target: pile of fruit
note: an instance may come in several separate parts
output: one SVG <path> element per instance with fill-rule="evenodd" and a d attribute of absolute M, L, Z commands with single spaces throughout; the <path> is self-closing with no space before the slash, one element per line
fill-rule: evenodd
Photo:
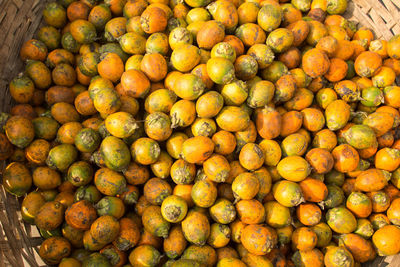
<path fill-rule="evenodd" d="M 23 44 L 19 57 L 26 62 L 25 71 L 10 82 L 9 89 L 16 104 L 11 111 L 0 115 L 0 159 L 9 162 L 3 173 L 3 186 L 11 194 L 23 198 L 21 210 L 23 221 L 36 225 L 44 239 L 38 253 L 47 264 L 63 267 L 155 266 L 176 267 L 216 266 L 220 267 L 263 266 L 358 266 L 380 255 L 393 255 L 400 252 L 400 152 L 399 128 L 400 88 L 394 84 L 400 72 L 400 35 L 388 40 L 375 40 L 372 31 L 364 27 L 357 28 L 342 16 L 347 7 L 347 0 L 218 0 L 214 2 L 206 0 L 59 0 L 45 5 L 43 16 L 46 26 L 39 29 L 35 38 Z"/>

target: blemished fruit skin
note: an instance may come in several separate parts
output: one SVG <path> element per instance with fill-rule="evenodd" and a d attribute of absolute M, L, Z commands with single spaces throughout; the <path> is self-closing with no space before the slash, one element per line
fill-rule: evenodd
<path fill-rule="evenodd" d="M 400 73 L 400 34 L 386 39 L 377 38 L 381 29 L 373 30 L 353 20 L 363 15 L 346 0 L 79 0 L 38 1 L 37 9 L 43 10 L 40 18 L 30 18 L 33 26 L 43 19 L 36 34 L 25 40 L 12 39 L 13 35 L 6 36 L 4 45 L 10 48 L 8 60 L 25 67 L 20 73 L 7 69 L 8 90 L 4 90 L 3 110 L 0 114 L 0 160 L 5 161 L 1 181 L 8 204 L 19 198 L 21 218 L 25 223 L 37 228 L 42 238 L 38 253 L 45 264 L 62 267 L 227 267 L 291 266 L 302 267 L 352 267 L 372 263 L 379 256 L 400 255 L 400 88 L 397 77 Z M 378 1 L 369 1 L 376 14 L 382 15 Z M 25 8 L 20 8 L 15 21 L 24 15 Z M 354 12 L 352 20 L 348 19 L 348 12 Z M 14 21 L 5 19 L 0 25 Z"/>

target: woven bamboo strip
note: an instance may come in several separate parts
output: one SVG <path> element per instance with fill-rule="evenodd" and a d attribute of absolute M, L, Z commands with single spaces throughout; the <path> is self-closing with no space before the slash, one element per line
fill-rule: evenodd
<path fill-rule="evenodd" d="M 388 40 L 395 34 L 400 34 L 400 26 L 398 18 L 400 17 L 400 0 L 383 0 L 379 1 L 375 0 L 354 0 L 349 3 L 349 7 L 345 15 L 346 18 L 359 23 L 358 25 L 367 27 L 373 30 L 377 38 Z"/>

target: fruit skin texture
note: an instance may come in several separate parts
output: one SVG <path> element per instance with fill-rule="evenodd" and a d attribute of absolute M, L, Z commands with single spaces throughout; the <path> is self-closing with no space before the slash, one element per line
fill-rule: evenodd
<path fill-rule="evenodd" d="M 56 169 L 63 171 L 67 170 L 70 165 L 76 160 L 77 156 L 77 151 L 75 147 L 69 144 L 61 144 L 51 149 L 46 160 L 46 164 L 51 168 Z"/>
<path fill-rule="evenodd" d="M 346 248 L 342 247 L 332 246 L 328 246 L 324 258 L 324 263 L 326 267 L 334 267 L 339 265 L 349 267 L 354 266 L 354 259 L 352 255 Z"/>
<path fill-rule="evenodd" d="M 357 149 L 364 149 L 372 146 L 375 141 L 376 143 L 376 136 L 373 130 L 369 127 L 365 125 L 354 125 L 344 133 L 344 137 L 345 137 L 347 142 L 352 146 Z"/>
<path fill-rule="evenodd" d="M 253 108 L 257 108 L 266 107 L 265 105 L 269 103 L 273 98 L 275 89 L 274 83 L 264 80 L 257 82 L 250 87 L 247 100 L 247 104 L 251 107 Z M 293 86 L 288 86 L 289 89 Z"/>
<path fill-rule="evenodd" d="M 210 91 L 205 93 L 197 99 L 196 104 L 196 111 L 199 117 L 206 118 L 211 118 L 216 116 L 222 108 L 224 103 L 224 100 L 221 94 L 215 91 Z"/>
<path fill-rule="evenodd" d="M 210 20 L 212 21 L 207 21 L 200 30 L 197 35 L 197 42 L 200 48 L 207 49 L 212 49 L 213 46 L 218 43 L 223 41 L 225 35 L 223 27 L 220 23 L 214 20 Z"/>
<path fill-rule="evenodd" d="M 77 202 L 70 206 L 65 213 L 65 219 L 68 224 L 73 227 L 80 230 L 89 230 L 91 225 L 97 217 L 96 211 L 90 202 L 86 200 L 82 200 L 82 201 Z"/>
<path fill-rule="evenodd" d="M 305 203 L 307 204 L 300 204 L 298 208 L 296 210 L 296 214 L 300 222 L 307 226 L 312 226 L 318 224 L 321 219 L 322 216 L 320 208 L 315 204 L 309 203 Z"/>
<path fill-rule="evenodd" d="M 117 219 L 111 216 L 107 215 L 98 218 L 93 222 L 90 228 L 90 232 L 93 238 L 104 244 L 106 244 L 112 242 L 118 235 L 120 229 L 120 225 Z"/>
<path fill-rule="evenodd" d="M 219 199 L 218 199 L 210 209 L 210 214 L 214 221 L 215 221 L 222 224 L 228 224 L 232 222 L 236 217 L 236 211 L 233 204 L 228 200 L 223 198 Z"/>
<path fill-rule="evenodd" d="M 120 139 L 113 136 L 109 136 L 102 140 L 100 147 L 100 153 L 104 160 L 104 164 L 110 169 L 114 171 L 120 171 L 125 169 L 129 164 L 131 158 L 130 154 L 129 149 L 124 142 Z"/>
<path fill-rule="evenodd" d="M 243 230 L 241 237 L 241 241 L 244 247 L 251 253 L 258 255 L 266 255 L 272 248 L 276 243 L 276 235 L 275 230 L 259 225 L 247 225 Z"/>
<path fill-rule="evenodd" d="M 108 53 L 100 62 L 98 65 L 98 69 L 100 76 L 101 76 L 110 80 L 115 83 L 121 78 L 124 69 L 123 62 L 119 56 L 117 54 L 113 53 Z"/>
<path fill-rule="evenodd" d="M 257 178 L 254 174 L 246 172 L 245 173 L 239 174 L 234 180 L 232 184 L 232 190 L 235 197 L 235 198 L 240 199 L 252 199 L 258 192 L 260 187 L 259 182 Z"/>
<path fill-rule="evenodd" d="M 191 73 L 187 73 L 189 74 L 183 74 L 175 83 L 173 87 L 173 90 L 177 96 L 185 100 L 194 100 L 198 98 L 204 91 L 205 89 L 205 85 L 200 78 L 195 75 Z"/>
<path fill-rule="evenodd" d="M 315 248 L 315 249 L 307 251 L 297 251 L 293 254 L 292 259 L 295 264 L 299 266 L 313 266 L 320 267 L 324 266 L 323 260 L 324 256 L 321 251 Z"/>
<path fill-rule="evenodd" d="M 350 117 L 350 107 L 345 101 L 341 100 L 335 100 L 329 104 L 325 110 L 326 124 L 328 128 L 328 129 L 333 131 L 338 130 L 344 127 L 348 121 Z"/>
<path fill-rule="evenodd" d="M 289 208 L 285 207 L 277 202 L 275 201 L 269 201 L 264 204 L 264 206 L 266 213 L 266 219 L 267 224 L 275 228 L 279 228 L 284 227 L 290 224 L 291 217 Z"/>
<path fill-rule="evenodd" d="M 24 164 L 16 162 L 12 162 L 5 168 L 2 179 L 3 183 L 2 183 L 6 191 L 16 196 L 22 196 L 27 193 L 30 188 L 32 184 L 32 177 L 30 172 Z"/>
<path fill-rule="evenodd" d="M 398 52 L 400 48 L 400 35 L 395 35 L 389 40 L 387 50 L 389 57 L 393 58 L 394 59 L 400 59 L 400 53 Z"/>
<path fill-rule="evenodd" d="M 391 175 L 389 172 L 377 169 L 372 168 L 362 172 L 361 174 L 357 176 L 355 184 L 355 187 L 360 190 L 366 192 L 370 192 L 377 191 L 382 189 L 386 186 Z"/>
<path fill-rule="evenodd" d="M 94 182 L 96 186 L 99 190 L 102 193 L 109 196 L 114 196 L 121 193 L 125 190 L 126 185 L 126 181 L 124 177 L 120 174 L 110 169 L 106 168 L 102 168 L 95 172 Z"/>
<path fill-rule="evenodd" d="M 129 261 L 132 265 L 133 266 L 155 266 L 159 263 L 161 256 L 161 255 L 157 249 L 150 245 L 140 245 L 133 249 L 129 256 Z"/>
<path fill-rule="evenodd" d="M 277 53 L 281 53 L 287 51 L 290 47 L 294 41 L 294 37 L 292 31 L 288 29 L 284 28 L 278 28 L 273 31 L 268 35 L 267 40 L 266 42 L 268 46 L 270 46 L 273 51 Z"/>
<path fill-rule="evenodd" d="M 307 161 L 303 158 L 299 156 L 290 156 L 283 159 L 278 163 L 277 168 L 278 171 L 281 176 L 286 179 L 295 182 L 299 182 L 303 180 L 309 175 L 311 171 L 310 166 Z"/>
<path fill-rule="evenodd" d="M 205 174 L 208 176 L 210 180 L 217 182 L 224 182 L 227 178 L 229 174 L 230 168 L 229 162 L 226 159 L 226 158 L 220 155 L 216 155 L 211 157 L 204 162 L 203 167 Z"/>
<path fill-rule="evenodd" d="M 31 39 L 23 44 L 20 51 L 20 56 L 23 61 L 30 59 L 33 60 L 38 60 L 43 61 L 46 59 L 47 53 L 47 48 L 45 44 L 39 40 Z"/>
<path fill-rule="evenodd" d="M 330 59 L 331 64 L 329 69 L 327 73 L 325 73 L 325 78 L 332 82 L 337 82 L 342 80 L 345 78 L 348 71 L 348 67 L 347 63 L 343 60 L 338 58 L 334 58 Z"/>
<path fill-rule="evenodd" d="M 283 180 L 274 184 L 272 191 L 275 198 L 278 202 L 284 206 L 289 207 L 293 207 L 298 205 L 302 202 L 304 201 L 302 192 L 300 187 L 297 183 L 290 181 Z"/>
<path fill-rule="evenodd" d="M 346 172 L 353 171 L 357 167 L 359 160 L 359 155 L 357 151 L 352 146 L 345 144 L 344 144 L 337 147 L 332 151 L 332 155 L 335 161 L 334 167 L 337 171 L 345 173 Z"/>
<path fill-rule="evenodd" d="M 243 261 L 236 258 L 228 257 L 226 258 L 222 258 L 222 259 L 218 261 L 217 267 L 232 266 L 243 267 L 247 266 Z"/>
<path fill-rule="evenodd" d="M 63 220 L 65 207 L 60 203 L 56 201 L 49 201 L 51 202 L 46 202 L 38 211 L 35 217 L 35 224 L 41 229 L 46 230 L 50 230 L 48 231 L 54 230 L 59 226 L 60 226 Z"/>
<path fill-rule="evenodd" d="M 208 180 L 201 180 L 196 182 L 193 186 L 191 193 L 192 199 L 194 203 L 198 206 L 203 208 L 207 208 L 211 207 L 214 203 L 217 197 L 217 189 L 213 182 Z"/>
<path fill-rule="evenodd" d="M 275 29 L 279 27 L 280 22 L 281 24 L 282 16 L 282 9 L 277 5 L 267 4 L 262 7 L 258 13 L 257 20 L 258 23 L 265 31 L 270 32 Z"/>
<path fill-rule="evenodd" d="M 387 211 L 387 216 L 390 221 L 395 225 L 399 226 L 400 224 L 400 216 L 399 209 L 400 203 L 399 199 L 395 199 L 391 204 L 388 210 Z"/>
<path fill-rule="evenodd" d="M 58 264 L 62 259 L 63 258 L 68 257 L 71 252 L 71 245 L 65 238 L 61 237 L 49 237 L 51 238 L 45 240 L 42 244 L 39 250 L 39 254 L 44 261 L 49 264 Z"/>
<path fill-rule="evenodd" d="M 400 243 L 399 245 L 400 237 L 400 230 L 397 226 L 391 225 L 386 225 L 376 231 L 372 237 L 372 241 L 374 245 L 377 249 L 378 255 L 383 256 L 395 255 L 396 254 L 400 252 Z"/>
<path fill-rule="evenodd" d="M 38 192 L 35 192 L 35 191 L 30 193 L 26 196 L 21 204 L 21 214 L 24 221 L 28 223 L 33 224 L 34 223 L 34 219 L 37 213 L 41 206 L 45 204 L 45 200 L 43 196 Z"/>
<path fill-rule="evenodd" d="M 378 71 L 382 64 L 382 59 L 378 54 L 374 52 L 367 51 L 362 53 L 357 57 L 357 58 L 355 62 L 355 70 L 359 76 L 366 77 L 370 77 L 372 76 Z"/>
<path fill-rule="evenodd" d="M 254 199 L 250 199 L 252 200 L 240 200 L 236 205 L 237 214 L 240 221 L 246 224 L 255 224 L 262 223 L 265 219 L 265 210 L 262 204 L 258 201 Z"/>
<path fill-rule="evenodd" d="M 342 99 L 347 102 L 354 102 L 358 100 L 360 96 L 360 93 L 358 89 L 357 84 L 352 81 L 348 80 L 343 80 L 335 84 L 334 88 L 336 92 L 340 97 Z"/>
<path fill-rule="evenodd" d="M 9 119 L 8 119 L 6 124 L 5 125 L 5 132 L 9 141 L 14 145 L 20 148 L 24 148 L 29 145 L 34 138 L 35 133 L 34 132 L 34 127 L 31 121 L 23 117 L 18 116 L 14 116 Z"/>
<path fill-rule="evenodd" d="M 371 214 L 372 210 L 372 203 L 369 197 L 366 195 L 360 192 L 352 192 L 348 197 L 346 202 L 346 206 L 349 210 L 353 212 L 354 215 L 359 218 L 365 218 L 369 216 Z"/>
<path fill-rule="evenodd" d="M 320 148 L 313 148 L 315 149 L 311 149 L 306 155 L 306 159 L 314 169 L 315 169 L 317 173 L 326 173 L 330 171 L 333 167 L 334 163 L 334 160 L 331 154 L 327 150 Z"/>
<path fill-rule="evenodd" d="M 166 198 L 170 195 L 171 195 L 172 190 L 170 185 L 164 180 L 159 178 L 150 178 L 145 184 L 143 189 L 143 193 L 146 198 L 146 200 L 152 204 L 153 205 L 161 205 L 165 198 Z"/>
<path fill-rule="evenodd" d="M 171 119 L 171 127 L 174 128 L 180 127 L 184 127 L 188 126 L 192 124 L 196 117 L 196 110 L 195 105 L 192 101 L 183 99 L 178 101 L 171 107 L 170 113 Z"/>
<path fill-rule="evenodd" d="M 201 59 L 201 53 L 200 49 L 193 45 L 189 44 L 181 44 L 175 49 L 173 51 L 171 55 L 171 62 L 172 64 L 178 71 L 185 72 L 192 70 L 200 61 Z"/>
<path fill-rule="evenodd" d="M 187 211 L 187 205 L 183 198 L 176 196 L 173 195 L 168 197 L 163 201 L 161 208 L 161 212 L 164 218 L 168 221 L 174 223 L 183 220 L 186 215 Z M 178 216 L 175 215 L 178 214 Z"/>
<path fill-rule="evenodd" d="M 376 112 L 369 114 L 367 118 L 363 120 L 363 124 L 368 126 L 372 128 L 375 132 L 377 137 L 379 137 L 385 134 L 386 133 L 393 127 L 394 119 L 389 113 L 381 112 Z"/>
<path fill-rule="evenodd" d="M 149 78 L 152 82 L 157 82 L 163 79 L 167 74 L 167 63 L 163 56 L 157 53 L 153 53 L 155 54 L 146 54 L 143 58 L 141 62 L 141 69 Z"/>
<path fill-rule="evenodd" d="M 262 138 L 267 139 L 273 139 L 279 136 L 281 132 L 281 128 L 282 120 L 281 116 L 278 111 L 272 108 L 266 107 L 266 108 L 259 110 L 256 111 L 256 127 L 259 134 Z"/>
<path fill-rule="evenodd" d="M 219 127 L 227 131 L 236 132 L 244 130 L 249 126 L 250 120 L 249 114 L 239 107 L 233 106 L 224 106 L 216 118 L 216 121 Z"/>
<path fill-rule="evenodd" d="M 190 245 L 184 252 L 181 258 L 184 259 L 189 260 L 193 260 L 206 266 L 214 266 L 217 260 L 217 257 L 216 252 L 211 246 L 207 245 L 202 246 L 194 245 Z"/>
<path fill-rule="evenodd" d="M 315 78 L 319 76 L 324 75 L 329 69 L 330 62 L 328 56 L 322 50 L 316 49 L 311 49 L 305 53 L 302 60 L 303 68 L 306 74 L 313 78 Z"/>
<path fill-rule="evenodd" d="M 306 179 L 300 182 L 299 185 L 302 191 L 304 198 L 306 201 L 315 202 L 320 202 L 326 199 L 326 198 L 328 194 L 328 189 L 326 185 L 321 181 L 316 179 L 310 178 L 306 178 Z"/>
<path fill-rule="evenodd" d="M 225 58 L 219 57 L 214 57 L 216 58 L 212 58 L 207 61 L 207 72 L 211 79 L 213 81 L 218 84 L 226 84 L 231 83 L 235 76 L 234 64 L 233 66 L 232 62 Z"/>
<path fill-rule="evenodd" d="M 161 208 L 158 206 L 152 206 L 154 205 L 147 207 L 144 211 L 142 215 L 142 222 L 145 229 L 147 231 L 153 235 L 160 237 L 167 238 L 170 227 L 170 223 L 164 219 L 164 218 L 161 213 Z"/>
<path fill-rule="evenodd" d="M 150 82 L 148 78 L 146 77 L 144 73 L 139 70 L 128 70 L 122 74 L 121 81 L 122 86 L 124 89 L 124 93 L 129 96 L 136 98 L 140 98 L 145 96 L 148 92 L 150 89 Z"/>
<path fill-rule="evenodd" d="M 147 7 L 141 15 L 140 23 L 144 31 L 149 34 L 162 31 L 166 28 L 167 24 L 167 15 L 164 10 L 158 7 L 152 6 L 151 7 Z"/>
<path fill-rule="evenodd" d="M 292 239 L 292 245 L 293 247 L 302 251 L 306 251 L 311 250 L 314 248 L 317 243 L 317 236 L 313 230 L 307 227 L 299 227 L 293 232 Z"/>
<path fill-rule="evenodd" d="M 93 24 L 85 20 L 78 19 L 78 20 L 73 21 L 70 26 L 71 30 L 71 33 L 75 40 L 79 42 L 79 43 L 86 44 L 92 43 L 96 37 L 96 30 Z"/>
<path fill-rule="evenodd" d="M 351 252 L 355 260 L 362 263 L 367 261 L 372 260 L 376 257 L 376 252 L 373 246 L 371 241 L 368 241 L 356 234 L 350 233 L 351 234 L 346 234 L 341 236 L 340 238 L 340 242 L 342 242 L 347 249 Z"/>
<path fill-rule="evenodd" d="M 182 230 L 185 237 L 188 241 L 194 244 L 201 246 L 205 244 L 210 234 L 210 225 L 208 220 L 206 216 L 199 212 L 194 211 L 190 211 L 186 217 L 182 222 Z"/>
<path fill-rule="evenodd" d="M 51 2 L 53 3 L 48 3 L 43 11 L 43 15 L 44 19 L 47 24 L 56 28 L 61 28 L 65 25 L 67 21 L 67 17 L 66 10 L 59 4 L 55 2 Z"/>
<path fill-rule="evenodd" d="M 168 238 L 164 239 L 163 248 L 166 253 L 167 256 L 172 259 L 176 258 L 182 255 L 187 245 L 187 242 L 183 234 L 182 229 L 180 226 L 174 226 L 176 227 L 172 227 L 170 232 Z"/>
<path fill-rule="evenodd" d="M 353 214 L 347 209 L 343 207 L 339 207 L 328 210 L 328 211 L 326 215 L 326 219 L 328 224 L 335 232 L 344 234 L 352 232 L 356 229 L 357 223 L 357 222 Z"/>
<path fill-rule="evenodd" d="M 242 148 L 239 155 L 239 160 L 242 166 L 249 170 L 255 170 L 259 168 L 263 165 L 264 161 L 264 154 L 262 150 L 259 146 L 259 145 L 253 143 L 249 143 L 242 147 Z"/>
<path fill-rule="evenodd" d="M 183 159 L 190 163 L 200 163 L 204 161 L 211 156 L 212 153 L 214 149 L 214 144 L 210 138 L 203 136 L 198 136 L 187 139 L 182 145 L 182 150 L 181 154 Z"/>
<path fill-rule="evenodd" d="M 107 129 L 110 133 L 116 137 L 121 138 L 126 138 L 132 135 L 134 132 L 138 127 L 132 115 L 126 112 L 117 112 L 107 116 L 107 117 L 105 121 L 105 125 Z"/>

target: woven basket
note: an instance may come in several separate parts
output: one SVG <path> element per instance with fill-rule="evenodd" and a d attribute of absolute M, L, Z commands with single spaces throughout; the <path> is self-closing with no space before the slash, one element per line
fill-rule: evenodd
<path fill-rule="evenodd" d="M 0 37 L 0 56 L 3 60 L 0 66 L 0 110 L 8 112 L 12 104 L 8 88 L 9 81 L 24 69 L 23 63 L 19 58 L 19 49 L 24 42 L 32 38 L 37 30 L 41 25 L 42 9 L 49 0 L 0 0 Z M 37 252 L 42 240 L 36 228 L 22 222 L 20 211 L 20 200 L 6 193 L 4 188 L 0 186 L 0 267 L 6 266 L 19 267 L 30 266 L 35 267 L 46 266 L 38 256 Z M 395 34 L 400 34 L 400 0 L 352 0 L 349 4 L 348 10 L 344 17 L 350 20 L 359 22 L 359 25 L 365 26 L 373 30 L 377 38 L 382 38 L 387 40 Z M 364 266 L 400 266 L 400 255 L 384 258 L 380 257 Z"/>

